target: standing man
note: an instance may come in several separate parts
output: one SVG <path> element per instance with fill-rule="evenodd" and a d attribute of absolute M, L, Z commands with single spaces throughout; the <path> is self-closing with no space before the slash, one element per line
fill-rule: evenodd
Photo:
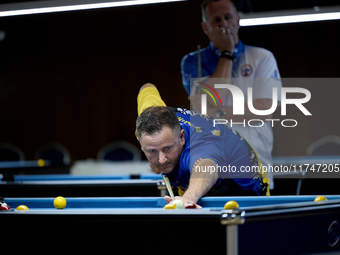
<path fill-rule="evenodd" d="M 260 110 L 266 110 L 271 108 L 273 101 L 273 88 L 278 88 L 278 101 L 280 101 L 280 91 L 281 83 L 280 76 L 275 58 L 271 52 L 265 49 L 248 45 L 244 45 L 237 35 L 240 27 L 240 17 L 237 12 L 236 6 L 233 0 L 207 0 L 202 3 L 202 29 L 209 39 L 210 43 L 208 47 L 200 50 L 200 55 L 201 63 L 199 63 L 199 57 L 197 52 L 187 54 L 182 60 L 181 65 L 183 85 L 190 97 L 191 102 L 195 111 L 200 111 L 201 99 L 200 95 L 196 94 L 198 84 L 192 81 L 200 77 L 203 83 L 214 87 L 215 84 L 231 84 L 236 86 L 242 90 L 245 101 L 244 115 L 233 115 L 233 95 L 226 89 L 215 89 L 222 101 L 222 106 L 216 106 L 209 96 L 208 99 L 208 114 L 214 118 L 231 120 L 240 124 L 233 125 L 232 128 L 237 130 L 256 150 L 260 159 L 264 165 L 268 166 L 272 162 L 271 153 L 273 146 L 273 134 L 270 122 L 264 120 L 271 119 L 272 115 L 259 116 L 253 114 L 249 111 L 247 103 L 248 93 L 248 88 L 252 88 L 252 102 L 255 109 Z M 251 119 L 261 119 L 265 124 L 260 127 L 251 127 L 246 124 Z M 201 65 L 201 74 L 198 73 L 198 66 Z M 269 176 L 271 180 L 271 190 L 273 187 L 272 176 Z"/>

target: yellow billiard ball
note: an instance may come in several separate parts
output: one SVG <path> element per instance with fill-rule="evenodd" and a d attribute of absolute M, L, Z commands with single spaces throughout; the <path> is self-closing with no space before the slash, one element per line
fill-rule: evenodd
<path fill-rule="evenodd" d="M 228 201 L 225 205 L 224 208 L 225 210 L 230 209 L 237 209 L 239 208 L 239 204 L 235 201 L 231 200 L 232 201 Z"/>
<path fill-rule="evenodd" d="M 37 163 L 39 167 L 44 167 L 46 164 L 45 160 L 41 159 L 38 159 Z"/>
<path fill-rule="evenodd" d="M 53 203 L 55 208 L 60 209 L 61 209 L 65 208 L 67 203 L 65 198 L 61 196 L 59 196 L 55 198 Z"/>
<path fill-rule="evenodd" d="M 327 198 L 323 196 L 317 196 L 314 200 L 314 202 L 321 201 L 327 201 Z"/>
<path fill-rule="evenodd" d="M 18 210 L 28 210 L 30 209 L 26 206 L 24 205 L 20 205 L 15 209 Z"/>
<path fill-rule="evenodd" d="M 168 203 L 170 204 L 166 204 L 163 208 L 164 209 L 177 209 L 177 208 L 176 204 L 172 203 Z"/>

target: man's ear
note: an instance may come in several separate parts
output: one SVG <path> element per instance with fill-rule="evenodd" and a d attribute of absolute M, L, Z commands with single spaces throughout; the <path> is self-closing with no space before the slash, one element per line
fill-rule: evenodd
<path fill-rule="evenodd" d="M 144 151 L 141 145 L 140 146 L 141 149 L 144 153 Z M 140 144 L 140 140 L 138 136 L 137 139 L 139 142 Z"/>
<path fill-rule="evenodd" d="M 239 13 L 237 13 L 238 25 L 238 29 L 240 29 L 240 20 L 241 18 Z"/>
<path fill-rule="evenodd" d="M 183 145 L 185 144 L 185 130 L 183 129 L 181 129 L 180 134 L 180 138 L 182 146 Z"/>
<path fill-rule="evenodd" d="M 202 20 L 201 25 L 202 29 L 204 33 L 208 36 L 208 28 L 206 22 L 203 22 Z"/>

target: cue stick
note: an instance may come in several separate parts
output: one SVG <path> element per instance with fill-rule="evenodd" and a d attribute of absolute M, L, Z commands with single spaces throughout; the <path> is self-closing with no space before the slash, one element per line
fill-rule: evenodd
<path fill-rule="evenodd" d="M 198 88 L 202 86 L 200 86 L 201 78 L 201 58 L 200 45 L 198 45 L 197 48 L 198 64 L 198 84 L 199 82 Z M 199 96 L 201 93 L 200 89 L 198 92 Z"/>
<path fill-rule="evenodd" d="M 171 203 L 172 202 L 175 200 L 172 188 L 169 180 L 168 177 L 167 177 L 164 175 L 162 175 L 163 178 L 165 182 L 166 186 L 167 189 L 172 199 Z"/>
<path fill-rule="evenodd" d="M 198 62 L 198 80 L 200 83 L 201 79 L 201 56 L 200 49 L 200 45 L 197 46 Z"/>
<path fill-rule="evenodd" d="M 198 85 L 196 89 L 196 93 L 199 95 L 202 95 L 202 90 L 198 89 L 201 88 L 201 79 L 202 75 L 201 68 L 201 58 L 200 45 L 198 45 L 197 48 L 198 65 Z M 202 102 L 201 104 L 201 111 L 202 109 Z M 206 96 L 205 94 L 204 96 Z"/>

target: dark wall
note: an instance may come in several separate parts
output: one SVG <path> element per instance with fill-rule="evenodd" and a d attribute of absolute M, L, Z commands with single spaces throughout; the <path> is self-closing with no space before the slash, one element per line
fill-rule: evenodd
<path fill-rule="evenodd" d="M 0 42 L 0 142 L 9 142 L 21 148 L 28 159 L 33 159 L 35 151 L 48 142 L 59 142 L 69 149 L 72 159 L 94 158 L 101 147 L 115 140 L 126 140 L 138 146 L 134 133 L 134 124 L 136 117 L 136 97 L 140 86 L 147 82 L 156 83 L 165 102 L 172 106 L 190 107 L 186 93 L 181 84 L 180 61 L 185 54 L 196 50 L 199 43 L 204 48 L 209 42 L 201 30 L 199 1 L 182 2 L 84 11 L 0 18 L 0 30 L 6 31 L 6 39 Z M 282 77 L 339 77 L 339 37 L 335 34 L 340 25 L 339 21 L 241 28 L 240 35 L 244 43 L 263 47 L 272 51 L 276 57 Z M 308 130 L 298 138 L 305 141 L 292 151 L 285 135 L 281 135 L 282 131 L 274 129 L 276 142 L 273 155 L 284 155 L 303 154 L 308 144 L 325 133 L 335 132 L 339 135 L 340 129 L 322 130 L 317 126 L 307 124 Z M 318 105 L 317 97 L 322 96 L 327 99 L 327 93 L 314 87 L 313 102 Z M 332 114 L 338 114 L 339 104 L 336 97 L 330 103 L 337 106 Z M 340 91 L 327 91 L 334 96 Z"/>

